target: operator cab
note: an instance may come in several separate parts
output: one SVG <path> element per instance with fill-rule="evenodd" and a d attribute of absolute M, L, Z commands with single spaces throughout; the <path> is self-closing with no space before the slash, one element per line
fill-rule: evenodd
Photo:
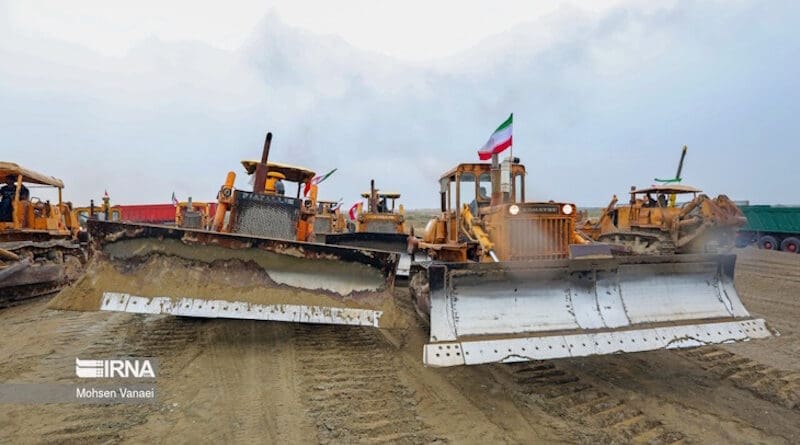
<path fill-rule="evenodd" d="M 553 202 L 527 202 L 525 194 L 525 168 L 517 158 L 508 158 L 498 163 L 462 163 L 440 176 L 441 210 L 447 224 L 437 227 L 429 225 L 426 229 L 425 241 L 436 243 L 475 243 L 469 227 L 476 224 L 481 225 L 492 240 L 496 257 L 502 261 L 513 260 L 550 259 L 565 258 L 569 256 L 569 247 L 573 240 L 576 211 L 574 204 Z"/>
<path fill-rule="evenodd" d="M 376 190 L 377 203 L 376 206 L 377 213 L 395 213 L 395 206 L 396 200 L 400 198 L 400 193 L 390 192 L 380 192 Z M 370 199 L 372 193 L 368 192 L 361 193 L 361 197 L 366 199 Z"/>
<path fill-rule="evenodd" d="M 691 199 L 686 200 L 690 201 L 696 198 L 698 193 L 702 193 L 702 190 L 686 185 L 674 184 L 669 185 L 654 185 L 650 187 L 639 189 L 632 187 L 630 193 L 631 197 L 630 202 L 631 205 L 639 204 L 643 207 L 648 208 L 662 208 L 675 207 L 676 200 L 676 196 L 691 195 Z"/>
<path fill-rule="evenodd" d="M 69 204 L 62 201 L 63 182 L 59 179 L 30 170 L 11 162 L 0 162 L 0 178 L 7 180 L 2 189 L 10 193 L 2 198 L 2 217 L 0 221 L 0 231 L 15 231 L 19 230 L 58 233 L 68 232 L 71 228 L 68 219 L 71 210 Z M 51 205 L 51 198 L 57 202 Z"/>

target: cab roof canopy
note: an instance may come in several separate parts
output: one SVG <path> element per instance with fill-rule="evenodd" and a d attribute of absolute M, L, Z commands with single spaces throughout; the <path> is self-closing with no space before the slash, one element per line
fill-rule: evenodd
<path fill-rule="evenodd" d="M 272 162 L 268 162 L 267 165 L 269 171 L 276 172 L 283 174 L 288 181 L 301 183 L 311 181 L 316 175 L 314 171 L 302 167 Z M 248 160 L 241 161 L 248 175 L 254 174 L 260 161 Z"/>
<path fill-rule="evenodd" d="M 396 199 L 400 198 L 401 194 L 400 193 L 392 192 L 384 192 L 376 191 L 376 193 L 379 198 Z M 364 198 L 369 198 L 370 196 L 370 192 L 365 192 L 360 195 Z"/>
<path fill-rule="evenodd" d="M 483 173 L 489 174 L 491 170 L 491 163 L 461 163 L 441 175 L 440 180 L 448 178 L 452 180 L 455 178 L 456 173 L 464 174 L 465 173 L 471 173 L 476 175 L 485 174 Z M 525 169 L 524 165 L 516 163 L 512 163 L 512 174 L 525 174 Z"/>
<path fill-rule="evenodd" d="M 51 186 L 60 188 L 64 188 L 64 184 L 60 179 L 42 174 L 22 167 L 17 164 L 9 162 L 0 162 L 0 177 L 4 181 L 6 176 L 11 175 L 17 176 L 22 175 L 23 177 L 23 182 L 32 183 Z"/>
<path fill-rule="evenodd" d="M 646 188 L 634 190 L 629 193 L 633 194 L 656 193 L 672 194 L 676 194 L 699 193 L 703 191 L 691 186 L 676 184 L 670 184 L 668 185 L 654 185 Z"/>

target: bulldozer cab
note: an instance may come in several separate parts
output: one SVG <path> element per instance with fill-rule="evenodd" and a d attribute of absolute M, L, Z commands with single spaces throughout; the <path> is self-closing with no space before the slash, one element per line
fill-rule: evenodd
<path fill-rule="evenodd" d="M 693 187 L 677 184 L 671 185 L 657 185 L 641 189 L 632 189 L 630 193 L 630 200 L 631 206 L 624 218 L 617 215 L 615 225 L 625 227 L 661 227 L 670 223 L 681 211 L 680 207 L 676 206 L 676 200 L 680 196 L 689 198 L 681 201 L 693 201 L 701 191 Z"/>
<path fill-rule="evenodd" d="M 48 236 L 70 236 L 79 229 L 77 220 L 72 213 L 70 204 L 63 202 L 62 197 L 63 182 L 59 179 L 30 170 L 10 162 L 0 162 L 0 177 L 5 182 L 2 188 L 2 203 L 0 203 L 0 230 L 9 238 L 14 233 L 27 237 L 25 234 L 39 233 Z"/>
<path fill-rule="evenodd" d="M 576 212 L 574 204 L 552 202 L 525 202 L 525 167 L 514 160 L 508 159 L 496 166 L 486 163 L 461 163 L 440 177 L 441 208 L 443 217 L 432 224 L 441 224 L 438 229 L 429 225 L 425 241 L 438 244 L 465 245 L 470 259 L 478 261 L 503 261 L 565 258 L 569 256 L 569 245 L 573 239 Z M 430 236 L 434 229 L 438 236 Z"/>
<path fill-rule="evenodd" d="M 400 193 L 390 192 L 380 192 L 376 191 L 376 195 L 377 203 L 375 213 L 396 213 L 395 208 L 396 200 L 400 198 Z M 368 192 L 361 193 L 361 197 L 366 199 L 370 199 L 372 193 Z"/>

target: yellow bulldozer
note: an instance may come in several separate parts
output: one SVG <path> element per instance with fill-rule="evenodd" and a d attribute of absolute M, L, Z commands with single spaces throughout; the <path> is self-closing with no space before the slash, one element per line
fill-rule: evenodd
<path fill-rule="evenodd" d="M 375 181 L 371 179 L 369 192 L 362 193 L 361 197 L 367 199 L 367 208 L 363 207 L 363 202 L 359 202 L 355 213 L 356 217 L 348 232 L 331 234 L 325 237 L 325 242 L 329 244 L 344 245 L 394 252 L 400 254 L 397 276 L 407 277 L 412 263 L 412 258 L 408 251 L 408 238 L 409 234 L 406 227 L 405 213 L 403 205 L 396 202 L 400 197 L 400 193 L 394 192 L 383 192 L 375 188 Z M 416 259 L 423 260 L 424 256 Z"/>
<path fill-rule="evenodd" d="M 729 251 L 735 244 L 738 228 L 746 224 L 746 218 L 734 203 L 724 194 L 711 199 L 695 187 L 678 184 L 667 184 L 638 189 L 632 186 L 628 205 L 619 205 L 615 195 L 596 221 L 586 220 L 581 226 L 581 231 L 593 240 L 613 244 L 635 254 L 659 254 L 721 252 Z"/>
<path fill-rule="evenodd" d="M 317 186 L 311 183 L 314 172 L 304 168 L 268 162 L 272 135 L 268 132 L 260 161 L 243 161 L 243 167 L 253 176 L 252 191 L 234 188 L 236 174 L 230 171 L 218 194 L 218 204 L 210 230 L 91 220 L 87 222 L 94 254 L 82 278 L 51 301 L 51 308 L 64 309 L 116 311 L 196 317 L 232 318 L 389 327 L 399 321 L 392 295 L 397 257 L 392 253 L 313 243 Z M 298 183 L 297 195 L 288 195 L 284 181 Z M 307 185 L 310 193 L 302 197 Z"/>
<path fill-rule="evenodd" d="M 413 264 L 409 286 L 418 312 L 430 323 L 430 342 L 424 347 L 423 361 L 431 367 L 534 360 L 692 347 L 708 344 L 742 341 L 771 335 L 763 320 L 752 318 L 742 304 L 733 283 L 735 255 L 615 255 L 610 246 L 591 242 L 575 231 L 577 209 L 573 203 L 548 201 L 528 202 L 525 195 L 525 168 L 516 157 L 500 162 L 495 154 L 491 163 L 461 163 L 440 177 L 441 216 L 429 222 L 422 236 L 411 243 L 414 249 L 426 251 L 433 261 Z"/>
<path fill-rule="evenodd" d="M 319 200 L 317 203 L 317 213 L 315 217 L 314 232 L 317 242 L 324 243 L 328 235 L 343 233 L 347 231 L 347 223 L 344 216 L 341 211 L 341 203 L 338 201 L 333 201 Z"/>
<path fill-rule="evenodd" d="M 54 293 L 78 277 L 87 258 L 85 250 L 79 241 L 79 224 L 72 212 L 70 204 L 62 201 L 63 182 L 59 179 L 36 172 L 10 162 L 0 162 L 0 177 L 6 182 L 1 190 L 3 197 L 0 207 L 0 306 L 5 306 L 26 298 Z M 48 200 L 44 195 L 53 195 Z"/>
<path fill-rule="evenodd" d="M 206 202 L 195 202 L 190 198 L 186 201 L 181 201 L 176 205 L 175 222 L 175 227 L 198 229 L 209 229 L 211 225 L 212 219 L 211 213 L 212 205 Z"/>
<path fill-rule="evenodd" d="M 736 205 L 724 194 L 712 199 L 696 188 L 682 184 L 682 172 L 688 148 L 683 145 L 675 177 L 667 179 L 653 179 L 661 184 L 639 189 L 632 185 L 630 191 L 630 197 L 628 205 L 619 205 L 616 194 L 597 220 L 585 219 L 580 225 L 580 232 L 593 240 L 609 243 L 634 254 L 657 254 L 717 252 L 722 253 L 729 251 L 735 244 L 738 228 L 746 224 L 746 218 Z"/>
<path fill-rule="evenodd" d="M 396 201 L 401 197 L 400 193 L 392 192 L 383 192 L 376 189 L 374 180 L 372 180 L 369 192 L 362 193 L 361 197 L 368 200 L 367 210 L 363 208 L 363 203 L 359 203 L 356 213 L 356 217 L 354 229 L 354 233 L 395 233 L 406 234 L 405 217 L 404 206 L 400 204 L 396 206 Z"/>

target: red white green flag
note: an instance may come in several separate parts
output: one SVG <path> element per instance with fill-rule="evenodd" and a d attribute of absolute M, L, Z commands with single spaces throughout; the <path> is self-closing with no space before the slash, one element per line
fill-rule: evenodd
<path fill-rule="evenodd" d="M 493 133 L 483 147 L 477 151 L 481 161 L 491 159 L 492 155 L 503 151 L 512 145 L 513 112 Z"/>
<path fill-rule="evenodd" d="M 338 170 L 338 168 L 335 168 L 323 176 L 316 176 L 310 181 L 305 184 L 304 191 L 304 196 L 307 196 L 310 190 L 312 184 L 316 185 L 322 182 L 331 176 L 334 172 Z"/>

